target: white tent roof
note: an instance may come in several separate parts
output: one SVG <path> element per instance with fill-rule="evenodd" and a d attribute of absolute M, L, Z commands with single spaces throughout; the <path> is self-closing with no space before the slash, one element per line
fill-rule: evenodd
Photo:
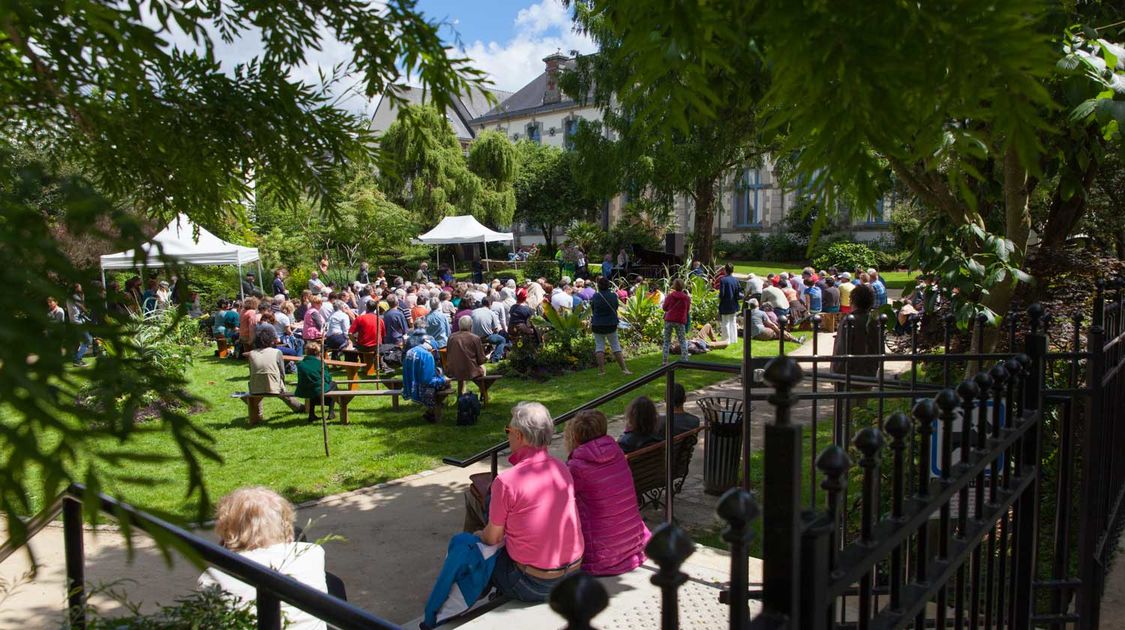
<path fill-rule="evenodd" d="M 161 256 L 177 263 L 196 265 L 239 265 L 259 260 L 258 249 L 228 243 L 203 228 L 198 228 L 198 239 L 195 238 L 196 225 L 182 213 L 148 242 L 140 247 L 140 253 L 132 250 L 101 256 L 100 261 L 102 269 L 129 269 L 137 267 L 163 267 L 165 263 Z"/>
<path fill-rule="evenodd" d="M 513 241 L 513 233 L 503 233 L 492 230 L 482 225 L 471 215 L 445 217 L 437 226 L 428 232 L 419 236 L 418 240 L 425 244 L 438 245 L 477 243 L 486 242 Z"/>

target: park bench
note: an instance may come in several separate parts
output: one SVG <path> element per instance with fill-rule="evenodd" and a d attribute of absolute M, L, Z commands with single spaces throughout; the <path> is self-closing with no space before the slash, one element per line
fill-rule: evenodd
<path fill-rule="evenodd" d="M 362 397 L 377 396 L 382 397 L 391 396 L 393 409 L 397 411 L 399 404 L 399 399 L 402 394 L 402 389 L 362 390 L 356 390 L 335 390 L 324 393 L 325 399 L 333 399 L 338 402 L 340 422 L 345 425 L 349 423 L 348 414 L 348 406 L 355 397 Z M 259 407 L 253 401 L 268 398 L 279 398 L 292 397 L 293 393 L 278 394 L 274 393 L 260 394 L 251 394 L 246 392 L 233 393 L 231 397 L 243 400 L 248 406 L 248 420 L 250 426 L 254 426 L 261 422 Z M 306 405 L 319 403 L 319 397 L 306 400 Z"/>
<path fill-rule="evenodd" d="M 665 488 L 665 461 L 665 441 L 626 454 L 626 459 L 633 477 L 639 507 L 651 506 L 657 508 L 662 507 Z M 702 426 L 673 437 L 673 495 L 680 492 L 688 474 L 689 467 L 700 433 L 706 429 Z"/>
<path fill-rule="evenodd" d="M 472 380 L 456 379 L 457 385 L 457 394 L 459 398 L 464 393 L 464 389 L 467 382 L 471 382 L 477 385 L 480 392 L 481 402 L 482 406 L 488 403 L 488 392 L 490 388 L 494 383 L 502 378 L 502 375 L 485 375 Z"/>

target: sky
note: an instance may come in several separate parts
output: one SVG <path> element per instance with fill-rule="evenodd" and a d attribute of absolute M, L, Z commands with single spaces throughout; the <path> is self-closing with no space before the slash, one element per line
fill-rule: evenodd
<path fill-rule="evenodd" d="M 558 0 L 418 0 L 417 7 L 423 15 L 442 24 L 439 34 L 455 50 L 454 54 L 469 58 L 475 67 L 484 71 L 498 89 L 515 91 L 536 77 L 544 69 L 543 58 L 557 51 L 567 54 L 574 49 L 582 53 L 594 52 L 595 46 L 590 39 L 573 31 L 569 12 Z M 348 62 L 352 57 L 350 48 L 333 38 L 322 41 L 322 50 L 310 52 L 308 64 L 293 71 L 292 78 L 314 84 L 319 83 L 318 67 L 328 72 L 335 64 Z M 261 53 L 261 43 L 256 34 L 247 34 L 229 45 L 214 37 L 216 57 L 227 71 Z M 346 93 L 339 99 L 339 105 L 356 113 L 372 115 L 379 99 L 369 100 L 361 94 Z M 193 41 L 181 32 L 175 31 L 167 35 L 173 45 L 194 49 Z M 355 79 L 342 81 L 339 85 L 346 87 L 356 84 Z"/>
<path fill-rule="evenodd" d="M 557 51 L 567 54 L 573 49 L 587 54 L 596 50 L 593 42 L 586 36 L 573 32 L 569 10 L 564 8 L 560 0 L 542 0 L 536 3 L 529 0 L 419 0 L 418 7 L 426 16 L 443 22 L 442 36 L 472 61 L 476 67 L 486 72 L 498 88 L 509 91 L 516 91 L 543 71 L 543 58 Z"/>

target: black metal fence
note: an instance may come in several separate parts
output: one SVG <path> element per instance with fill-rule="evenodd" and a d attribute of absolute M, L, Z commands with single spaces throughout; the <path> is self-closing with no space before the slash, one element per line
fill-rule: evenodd
<path fill-rule="evenodd" d="M 744 377 L 744 400 L 753 422 L 744 427 L 746 446 L 754 423 L 764 424 L 763 477 L 752 481 L 744 461 L 743 487 L 731 490 L 719 501 L 718 513 L 731 524 L 723 535 L 731 545 L 731 578 L 722 600 L 730 604 L 730 627 L 846 628 L 955 627 L 1098 627 L 1100 603 L 1109 557 L 1125 509 L 1125 436 L 1118 427 L 1125 398 L 1125 317 L 1121 282 L 1109 287 L 1098 284 L 1092 323 L 1086 330 L 1082 314 L 1067 314 L 1068 328 L 1037 305 L 1007 318 L 1001 331 L 974 324 L 968 352 L 953 352 L 953 323 L 946 320 L 944 352 L 921 354 L 916 351 L 921 319 L 906 322 L 909 354 L 856 354 L 777 357 L 764 370 L 773 392 L 753 391 Z M 553 593 L 552 604 L 575 628 L 586 628 L 605 594 L 594 580 L 577 574 Z M 678 628 L 674 591 L 685 579 L 678 571 L 687 554 L 670 552 L 668 541 L 684 537 L 674 524 L 665 524 L 649 551 L 662 568 L 659 586 L 665 590 L 663 628 Z M 763 560 L 762 589 L 751 590 L 746 575 L 749 522 L 758 516 L 759 499 L 760 494 Z M 848 317 L 840 331 L 847 351 L 852 335 L 875 334 L 884 342 L 886 319 L 870 329 Z M 1005 334 L 1010 352 L 984 353 L 984 338 Z M 894 361 L 906 370 L 895 379 L 886 368 Z M 742 373 L 748 376 L 752 363 L 748 355 Z"/>
<path fill-rule="evenodd" d="M 1125 404 L 1125 297 L 1121 283 L 1098 285 L 1091 327 L 1078 314 L 1071 315 L 1066 339 L 1048 335 L 1057 322 L 1036 306 L 1006 318 L 1007 353 L 982 353 L 983 339 L 999 331 L 975 324 L 969 352 L 954 352 L 952 322 L 945 321 L 944 352 L 917 352 L 921 318 L 907 322 L 909 353 L 885 353 L 886 316 L 870 326 L 849 316 L 841 327 L 844 353 L 835 357 L 814 345 L 812 356 L 756 358 L 745 343 L 741 367 L 692 361 L 668 364 L 555 418 L 557 424 L 663 378 L 667 403 L 671 403 L 677 371 L 700 370 L 741 375 L 743 410 L 740 486 L 725 493 L 716 506 L 731 553 L 730 581 L 720 600 L 729 605 L 729 628 L 742 628 L 1059 627 L 1095 628 L 1109 558 L 1125 508 L 1125 430 L 1118 427 Z M 248 561 L 190 533 L 101 495 L 100 509 L 138 529 L 165 534 L 186 544 L 207 562 L 258 588 L 259 628 L 278 628 L 280 601 L 286 601 L 340 628 L 393 628 L 397 626 Z M 660 568 L 651 581 L 663 590 L 662 628 L 679 628 L 678 589 L 688 578 L 681 569 L 695 545 L 675 523 L 671 461 L 667 463 L 665 523 L 657 528 L 646 552 Z M 33 533 L 63 512 L 73 626 L 82 627 L 83 561 L 80 502 L 86 490 L 76 485 L 29 525 Z M 550 604 L 575 629 L 590 628 L 609 601 L 604 587 L 581 571 L 558 584 Z M 748 561 L 754 521 L 762 517 L 763 576 L 760 588 L 751 589 Z M 446 463 L 464 467 L 488 459 L 495 474 L 505 442 L 465 459 L 446 458 Z M 750 454 L 755 430 L 763 435 L 763 478 L 753 479 Z M 878 335 L 875 354 L 850 353 L 863 334 Z M 763 369 L 768 387 L 753 382 L 756 369 Z M 893 379 L 889 367 L 897 362 L 904 371 Z M 0 561 L 13 551 L 0 547 Z"/>

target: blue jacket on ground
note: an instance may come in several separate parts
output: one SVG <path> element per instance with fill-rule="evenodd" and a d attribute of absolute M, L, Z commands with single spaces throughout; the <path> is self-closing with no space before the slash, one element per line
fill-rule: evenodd
<path fill-rule="evenodd" d="M 492 573 L 496 563 L 497 554 L 493 553 L 486 559 L 481 552 L 479 536 L 468 533 L 459 533 L 452 537 L 448 546 L 447 555 L 435 584 L 426 602 L 424 622 L 429 627 L 435 627 L 438 623 L 437 615 L 449 597 L 455 584 L 459 590 L 468 609 L 487 591 Z"/>

